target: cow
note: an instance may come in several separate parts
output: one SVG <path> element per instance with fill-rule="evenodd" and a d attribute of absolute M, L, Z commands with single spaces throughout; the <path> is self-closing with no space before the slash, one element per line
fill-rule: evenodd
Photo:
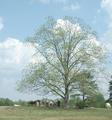
<path fill-rule="evenodd" d="M 37 100 L 35 101 L 29 101 L 28 104 L 32 106 L 40 106 L 40 102 Z"/>
<path fill-rule="evenodd" d="M 18 107 L 22 105 L 17 104 L 14 104 L 14 107 Z"/>
<path fill-rule="evenodd" d="M 105 106 L 108 110 L 109 109 L 111 108 L 111 104 L 107 102 L 106 104 L 105 102 Z"/>

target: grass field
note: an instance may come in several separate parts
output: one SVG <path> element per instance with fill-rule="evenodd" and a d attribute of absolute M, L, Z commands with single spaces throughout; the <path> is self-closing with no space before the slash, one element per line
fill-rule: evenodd
<path fill-rule="evenodd" d="M 77 110 L 71 109 L 67 110 L 59 109 L 48 109 L 32 107 L 0 107 L 0 120 L 112 120 L 112 108 L 111 110 L 103 109 L 93 109 Z"/>

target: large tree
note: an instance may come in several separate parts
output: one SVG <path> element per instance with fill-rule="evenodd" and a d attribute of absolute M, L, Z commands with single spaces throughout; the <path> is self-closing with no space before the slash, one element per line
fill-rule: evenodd
<path fill-rule="evenodd" d="M 50 17 L 51 18 L 48 18 L 47 22 L 38 29 L 33 36 L 28 39 L 28 43 L 29 42 L 36 48 L 36 52 L 35 55 L 37 58 L 35 59 L 35 63 L 29 65 L 29 68 L 26 69 L 24 73 L 23 78 L 20 83 L 19 85 L 19 89 L 22 90 L 31 89 L 29 90 L 40 92 L 40 91 L 49 92 L 56 95 L 61 97 L 64 101 L 66 107 L 67 104 L 69 99 L 69 96 L 78 90 L 78 85 L 79 81 L 76 77 L 84 71 L 84 70 L 88 70 L 94 71 L 99 61 L 99 59 L 101 59 L 103 55 L 102 48 L 100 44 L 97 40 L 97 38 L 94 32 L 87 26 L 81 23 L 78 19 L 69 17 L 65 17 L 61 19 L 56 20 Z M 36 59 L 38 59 L 38 55 L 42 56 L 41 57 L 41 61 L 37 62 L 36 63 Z"/>

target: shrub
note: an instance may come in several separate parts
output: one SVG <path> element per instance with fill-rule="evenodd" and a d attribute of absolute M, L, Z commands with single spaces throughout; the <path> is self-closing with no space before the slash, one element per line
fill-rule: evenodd
<path fill-rule="evenodd" d="M 98 93 L 98 94 L 88 99 L 86 102 L 88 105 L 88 106 L 93 107 L 101 108 L 105 107 L 105 101 L 104 96 L 100 93 Z"/>
<path fill-rule="evenodd" d="M 80 109 L 84 109 L 85 105 L 86 104 L 82 101 L 80 101 L 76 103 L 76 108 Z"/>

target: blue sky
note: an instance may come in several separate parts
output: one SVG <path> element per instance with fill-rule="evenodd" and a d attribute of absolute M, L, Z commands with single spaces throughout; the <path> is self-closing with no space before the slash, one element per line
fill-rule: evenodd
<path fill-rule="evenodd" d="M 1 40 L 9 36 L 19 38 L 17 39 L 23 40 L 28 36 L 33 33 L 33 32 L 36 28 L 42 24 L 47 16 L 52 16 L 56 18 L 59 18 L 67 15 L 70 16 L 78 17 L 82 19 L 88 24 L 96 31 L 100 34 L 104 33 L 106 28 L 106 13 L 100 8 L 101 0 L 17 0 L 1 0 L 0 3 L 0 16 L 3 18 L 4 28 L 1 32 L 0 34 L 0 38 Z M 98 9 L 101 12 L 99 13 L 98 14 Z M 99 28 L 102 27 L 102 29 Z"/>
<path fill-rule="evenodd" d="M 0 97 L 8 97 L 11 99 L 35 99 L 36 95 L 26 95 L 18 93 L 15 89 L 16 85 L 15 85 L 17 81 L 21 79 L 21 74 L 22 70 L 27 63 L 31 61 L 32 61 L 32 55 L 35 51 L 30 48 L 27 48 L 24 44 L 25 39 L 29 36 L 33 34 L 35 30 L 45 22 L 45 18 L 49 16 L 52 16 L 57 19 L 61 18 L 64 16 L 69 16 L 78 17 L 80 18 L 94 30 L 98 33 L 99 38 L 101 42 L 102 42 L 107 45 L 106 46 L 110 55 L 111 55 L 112 51 L 112 39 L 111 41 L 112 35 L 111 36 L 112 26 L 112 0 L 0 0 L 0 65 L 1 63 L 0 70 Z M 108 71 L 111 72 L 111 69 L 108 66 L 111 66 L 112 66 L 111 64 L 107 65 L 107 66 Z M 107 91 L 108 86 L 104 87 Z"/>

